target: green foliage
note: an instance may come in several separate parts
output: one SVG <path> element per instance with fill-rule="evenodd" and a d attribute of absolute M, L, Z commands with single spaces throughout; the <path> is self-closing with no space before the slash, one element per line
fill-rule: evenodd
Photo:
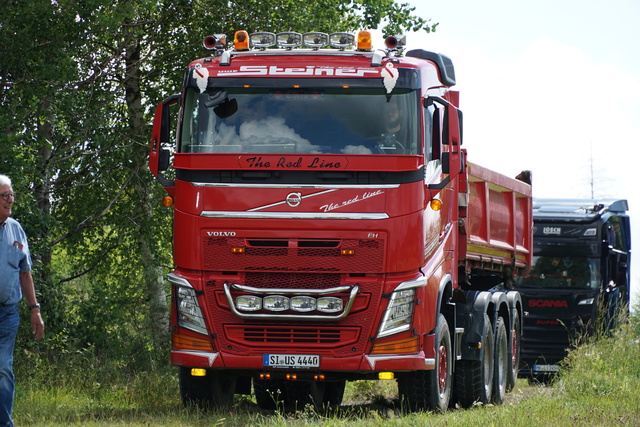
<path fill-rule="evenodd" d="M 332 31 L 374 28 L 383 23 L 391 34 L 404 29 L 434 30 L 435 26 L 416 16 L 408 5 L 389 0 L 319 0 L 312 2 L 285 0 L 222 1 L 218 0 L 82 0 L 23 0 L 4 2 L 0 24 L 0 172 L 12 177 L 18 197 L 14 214 L 27 231 L 34 260 L 34 276 L 46 326 L 46 340 L 32 343 L 27 322 L 22 323 L 17 347 L 53 360 L 90 349 L 93 353 L 117 359 L 129 354 L 128 365 L 141 366 L 165 359 L 168 341 L 165 275 L 171 268 L 171 212 L 157 204 L 164 192 L 146 169 L 151 122 L 155 104 L 179 88 L 186 63 L 202 54 L 201 41 L 206 34 L 231 33 L 237 29 L 272 31 Z"/>

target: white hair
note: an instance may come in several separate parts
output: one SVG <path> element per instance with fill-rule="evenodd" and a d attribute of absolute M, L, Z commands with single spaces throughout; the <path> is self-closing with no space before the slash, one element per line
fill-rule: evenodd
<path fill-rule="evenodd" d="M 12 184 L 11 180 L 8 176 L 0 174 L 0 186 L 11 186 Z"/>

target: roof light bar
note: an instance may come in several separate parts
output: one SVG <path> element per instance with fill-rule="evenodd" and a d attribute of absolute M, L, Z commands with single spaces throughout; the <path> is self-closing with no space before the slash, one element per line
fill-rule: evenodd
<path fill-rule="evenodd" d="M 317 49 L 328 46 L 329 42 L 329 35 L 325 33 L 317 32 L 310 32 L 303 34 L 303 45 L 317 50 Z"/>
<path fill-rule="evenodd" d="M 355 38 L 353 34 L 341 32 L 336 32 L 338 33 L 333 33 L 329 35 L 330 46 L 336 48 L 343 50 L 353 46 L 355 41 Z"/>
<path fill-rule="evenodd" d="M 268 48 L 276 45 L 276 34 L 269 32 L 257 32 L 251 34 L 250 38 L 251 42 L 251 46 L 264 50 Z"/>
<path fill-rule="evenodd" d="M 302 45 L 302 36 L 300 33 L 292 32 L 281 32 L 276 35 L 277 39 L 277 45 L 283 48 L 290 49 L 289 50 Z"/>

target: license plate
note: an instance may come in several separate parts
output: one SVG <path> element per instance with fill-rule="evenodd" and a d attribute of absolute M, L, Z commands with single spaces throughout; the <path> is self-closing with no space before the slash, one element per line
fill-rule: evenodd
<path fill-rule="evenodd" d="M 558 372 L 559 370 L 559 365 L 534 365 L 533 368 L 534 372 Z"/>
<path fill-rule="evenodd" d="M 263 354 L 263 363 L 264 367 L 277 368 L 319 368 L 319 363 L 320 359 L 319 355 L 301 355 L 279 354 Z"/>

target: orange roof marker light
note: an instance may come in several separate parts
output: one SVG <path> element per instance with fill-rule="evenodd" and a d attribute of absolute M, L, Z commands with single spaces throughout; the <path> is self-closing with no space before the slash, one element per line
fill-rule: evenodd
<path fill-rule="evenodd" d="M 357 50 L 362 51 L 367 51 L 372 49 L 372 40 L 370 31 L 366 31 L 362 30 L 364 31 L 359 31 L 357 37 Z"/>
<path fill-rule="evenodd" d="M 234 35 L 234 49 L 237 51 L 245 50 L 249 50 L 249 41 L 250 41 L 249 37 L 248 32 L 244 30 L 239 30 L 241 31 L 236 31 Z"/>

